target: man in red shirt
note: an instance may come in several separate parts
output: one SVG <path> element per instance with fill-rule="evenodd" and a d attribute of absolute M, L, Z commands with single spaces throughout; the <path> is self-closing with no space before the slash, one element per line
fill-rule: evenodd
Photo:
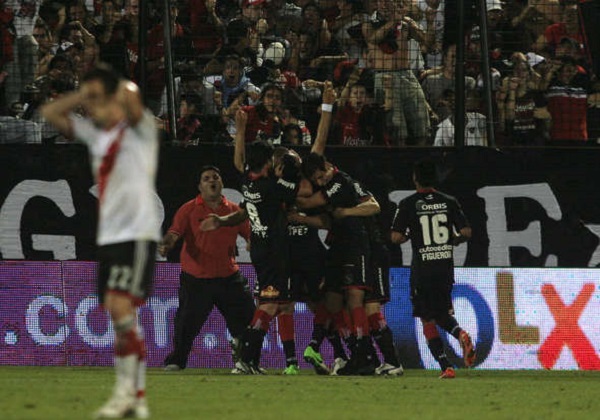
<path fill-rule="evenodd" d="M 199 195 L 179 208 L 169 229 L 158 248 L 161 255 L 166 256 L 178 240 L 182 238 L 180 287 L 179 292 L 179 306 L 174 319 L 174 349 L 165 360 L 165 371 L 178 371 L 185 368 L 194 340 L 215 305 L 225 318 L 228 330 L 233 338 L 234 354 L 237 340 L 250 322 L 255 310 L 254 302 L 246 280 L 241 274 L 235 261 L 237 236 L 240 235 L 248 241 L 250 236 L 249 222 L 213 231 L 201 231 L 199 225 L 209 214 L 226 215 L 240 209 L 237 205 L 227 200 L 222 194 L 223 184 L 219 169 L 213 166 L 205 166 L 200 170 Z"/>

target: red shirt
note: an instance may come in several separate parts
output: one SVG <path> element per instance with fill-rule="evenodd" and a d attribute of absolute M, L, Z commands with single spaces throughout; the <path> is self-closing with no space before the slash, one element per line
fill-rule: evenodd
<path fill-rule="evenodd" d="M 257 136 L 266 139 L 272 138 L 280 134 L 275 133 L 275 122 L 272 115 L 268 114 L 265 121 L 261 120 L 259 115 L 255 106 L 243 106 L 242 109 L 246 112 L 248 116 L 245 134 L 245 143 L 251 143 L 257 140 Z"/>
<path fill-rule="evenodd" d="M 240 270 L 235 261 L 237 235 L 242 235 L 247 241 L 250 236 L 250 228 L 248 220 L 237 226 L 227 227 L 222 227 L 216 230 L 205 232 L 201 231 L 199 225 L 209 214 L 226 215 L 239 210 L 238 206 L 223 197 L 218 209 L 214 209 L 205 204 L 204 200 L 199 196 L 189 201 L 179 208 L 168 231 L 179 235 L 184 241 L 180 256 L 182 271 L 187 273 L 197 278 L 207 279 L 230 276 Z"/>

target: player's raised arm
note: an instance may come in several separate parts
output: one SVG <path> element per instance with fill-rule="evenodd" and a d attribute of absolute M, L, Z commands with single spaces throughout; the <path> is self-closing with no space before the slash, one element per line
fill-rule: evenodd
<path fill-rule="evenodd" d="M 116 93 L 117 99 L 123 108 L 127 119 L 130 126 L 135 127 L 141 119 L 144 111 L 144 107 L 138 86 L 134 83 L 128 80 L 124 80 L 119 83 L 118 89 Z"/>
<path fill-rule="evenodd" d="M 245 134 L 248 116 L 246 112 L 240 108 L 236 113 L 235 117 L 236 127 L 236 132 L 234 146 L 234 166 L 239 172 L 243 173 L 245 168 Z"/>
<path fill-rule="evenodd" d="M 69 137 L 73 136 L 69 114 L 84 103 L 86 93 L 85 86 L 83 88 L 77 91 L 66 94 L 53 101 L 48 102 L 41 107 L 41 114 L 45 120 L 63 134 Z"/>
<path fill-rule="evenodd" d="M 323 156 L 331 124 L 332 118 L 333 106 L 336 100 L 336 93 L 331 82 L 327 80 L 325 83 L 322 97 L 323 101 L 321 108 L 321 114 L 315 141 L 311 149 L 311 153 L 315 153 Z"/>

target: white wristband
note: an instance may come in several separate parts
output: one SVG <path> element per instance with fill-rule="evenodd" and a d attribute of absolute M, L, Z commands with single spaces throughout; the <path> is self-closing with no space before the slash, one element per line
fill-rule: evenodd
<path fill-rule="evenodd" d="M 328 104 L 324 103 L 321 106 L 321 111 L 323 112 L 327 112 L 331 113 L 333 109 L 333 105 L 332 104 Z"/>

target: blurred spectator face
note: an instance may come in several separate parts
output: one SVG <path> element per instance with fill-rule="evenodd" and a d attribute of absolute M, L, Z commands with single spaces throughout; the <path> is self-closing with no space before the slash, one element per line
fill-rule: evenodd
<path fill-rule="evenodd" d="M 492 9 L 487 12 L 488 27 L 490 28 L 494 28 L 498 26 L 502 20 L 504 15 L 504 14 L 503 10 L 499 9 Z"/>
<path fill-rule="evenodd" d="M 355 85 L 351 87 L 349 100 L 351 105 L 355 110 L 360 110 L 366 104 L 368 99 L 366 90 L 364 86 L 359 85 Z"/>
<path fill-rule="evenodd" d="M 265 10 L 262 4 L 255 4 L 251 5 L 247 5 L 242 7 L 242 16 L 249 21 L 255 23 L 260 19 L 265 17 Z"/>
<path fill-rule="evenodd" d="M 185 99 L 182 99 L 180 103 L 180 115 L 181 117 L 185 117 L 191 114 L 190 107 Z"/>
<path fill-rule="evenodd" d="M 562 20 L 567 26 L 576 25 L 578 24 L 578 9 L 577 5 L 570 5 L 565 7 L 564 12 L 563 10 Z"/>
<path fill-rule="evenodd" d="M 558 79 L 561 83 L 566 84 L 570 84 L 573 79 L 578 72 L 576 64 L 568 63 L 563 65 L 559 71 L 558 75 Z"/>
<path fill-rule="evenodd" d="M 81 31 L 78 28 L 72 27 L 68 34 L 68 36 L 67 40 L 72 43 L 75 44 L 79 43 L 83 43 L 83 35 Z"/>
<path fill-rule="evenodd" d="M 513 71 L 513 75 L 516 77 L 520 78 L 524 78 L 528 76 L 529 74 L 529 67 L 527 63 L 519 60 L 514 63 Z"/>
<path fill-rule="evenodd" d="M 321 25 L 321 17 L 319 9 L 313 5 L 311 5 L 305 9 L 304 8 L 303 15 L 303 22 L 306 27 L 315 30 L 319 30 Z"/>
<path fill-rule="evenodd" d="M 131 15 L 136 16 L 139 14 L 139 0 L 129 0 L 127 9 L 127 13 Z"/>
<path fill-rule="evenodd" d="M 40 51 L 44 53 L 48 53 L 51 49 L 53 44 L 52 39 L 50 32 L 46 30 L 43 26 L 35 26 L 33 32 L 33 36 L 38 43 Z"/>
<path fill-rule="evenodd" d="M 114 15 L 115 9 L 114 5 L 112 1 L 104 1 L 102 4 L 102 22 L 106 24 L 111 23 L 109 22 L 114 22 Z"/>
<path fill-rule="evenodd" d="M 302 142 L 302 136 L 301 132 L 298 127 L 292 126 L 286 128 L 284 132 L 284 143 L 289 144 L 296 145 L 300 145 Z"/>
<path fill-rule="evenodd" d="M 558 58 L 566 57 L 577 58 L 579 57 L 579 49 L 576 41 L 569 39 L 564 39 L 556 46 L 555 56 Z"/>
<path fill-rule="evenodd" d="M 282 93 L 277 89 L 269 89 L 264 93 L 262 101 L 263 104 L 267 110 L 269 112 L 273 113 L 281 109 L 282 101 Z"/>
<path fill-rule="evenodd" d="M 76 2 L 69 7 L 69 14 L 71 21 L 79 21 L 83 23 L 86 17 L 86 12 L 84 4 L 80 2 Z"/>
<path fill-rule="evenodd" d="M 444 57 L 444 66 L 448 68 L 448 67 L 453 69 L 455 68 L 456 60 L 456 45 L 452 45 L 447 48 L 446 53 Z"/>
<path fill-rule="evenodd" d="M 312 58 L 315 51 L 315 40 L 311 35 L 307 34 L 301 34 L 299 40 L 299 55 L 302 60 L 308 59 Z"/>
<path fill-rule="evenodd" d="M 241 77 L 241 67 L 239 61 L 235 60 L 226 60 L 224 65 L 223 76 L 224 81 L 226 85 L 230 87 L 234 87 L 238 85 L 240 81 Z"/>
<path fill-rule="evenodd" d="M 397 15 L 403 11 L 405 11 L 405 7 L 403 1 L 397 0 L 377 0 L 377 12 L 386 20 L 391 20 L 398 16 Z"/>

